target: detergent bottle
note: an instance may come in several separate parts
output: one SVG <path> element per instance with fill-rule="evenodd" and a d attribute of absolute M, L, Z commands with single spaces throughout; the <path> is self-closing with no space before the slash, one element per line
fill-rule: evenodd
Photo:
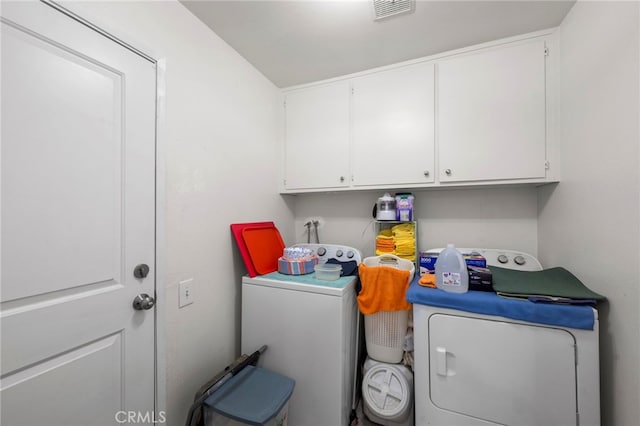
<path fill-rule="evenodd" d="M 464 293 L 468 291 L 469 279 L 466 263 L 461 253 L 455 248 L 454 244 L 448 244 L 446 248 L 440 252 L 435 265 L 436 287 L 448 292 L 459 293 Z"/>

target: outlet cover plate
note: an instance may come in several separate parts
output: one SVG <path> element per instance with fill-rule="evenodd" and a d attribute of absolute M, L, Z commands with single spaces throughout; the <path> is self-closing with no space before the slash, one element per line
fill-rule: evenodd
<path fill-rule="evenodd" d="M 193 278 L 192 278 L 179 282 L 179 308 L 189 305 L 193 303 Z"/>

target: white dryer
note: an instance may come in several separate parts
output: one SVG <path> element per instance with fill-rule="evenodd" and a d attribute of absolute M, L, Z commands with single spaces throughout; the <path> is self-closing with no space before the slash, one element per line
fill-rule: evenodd
<path fill-rule="evenodd" d="M 562 315 L 557 315 L 558 306 L 528 303 L 500 298 L 493 293 L 477 292 L 476 306 L 469 307 L 460 302 L 465 295 L 456 295 L 458 300 L 439 290 L 421 288 L 415 279 L 406 296 L 413 304 L 416 426 L 437 425 L 459 426 L 516 425 L 600 425 L 598 312 L 590 307 L 563 307 Z M 541 269 L 537 260 L 526 253 L 503 250 L 475 249 L 485 256 L 489 265 L 525 270 Z M 573 327 L 573 311 L 579 318 L 579 328 Z M 522 313 L 511 310 L 514 302 L 524 309 Z M 443 299 L 423 297 L 427 291 Z M 591 325 L 583 326 L 585 314 Z M 500 315 L 502 308 L 507 316 Z"/>

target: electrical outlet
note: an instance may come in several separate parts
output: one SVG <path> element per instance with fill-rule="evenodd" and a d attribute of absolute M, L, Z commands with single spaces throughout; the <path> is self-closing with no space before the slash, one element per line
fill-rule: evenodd
<path fill-rule="evenodd" d="M 194 295 L 193 294 L 193 278 L 192 278 L 179 282 L 179 308 L 192 304 L 194 300 L 193 299 Z"/>

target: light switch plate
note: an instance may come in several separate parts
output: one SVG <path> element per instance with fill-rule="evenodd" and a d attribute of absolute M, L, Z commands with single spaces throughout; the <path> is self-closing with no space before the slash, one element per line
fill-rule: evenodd
<path fill-rule="evenodd" d="M 193 278 L 192 278 L 179 282 L 179 308 L 192 304 L 194 300 L 193 289 Z"/>

